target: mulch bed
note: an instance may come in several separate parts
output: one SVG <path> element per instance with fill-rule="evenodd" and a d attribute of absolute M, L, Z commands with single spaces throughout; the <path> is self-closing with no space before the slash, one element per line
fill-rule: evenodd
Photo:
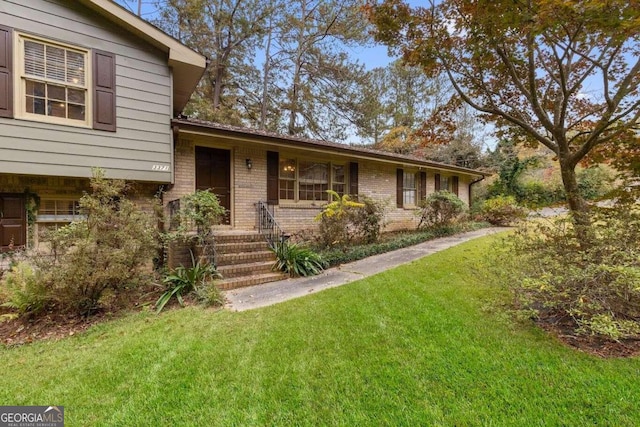
<path fill-rule="evenodd" d="M 542 317 L 536 322 L 539 326 L 564 344 L 580 351 L 604 358 L 623 358 L 640 356 L 640 339 L 623 339 L 616 341 L 595 336 L 585 335 L 578 335 L 575 331 L 577 326 L 573 320 L 567 317 L 559 318 L 552 316 Z"/>
<path fill-rule="evenodd" d="M 125 297 L 116 302 L 104 305 L 102 309 L 88 317 L 75 315 L 57 313 L 52 311 L 33 318 L 24 318 L 0 321 L 0 342 L 6 346 L 17 346 L 43 340 L 55 340 L 75 335 L 84 331 L 93 325 L 121 317 L 127 314 L 140 310 L 144 307 L 153 307 L 155 303 L 163 291 L 162 287 L 150 285 L 129 292 Z M 0 315 L 9 312 L 0 310 Z"/>

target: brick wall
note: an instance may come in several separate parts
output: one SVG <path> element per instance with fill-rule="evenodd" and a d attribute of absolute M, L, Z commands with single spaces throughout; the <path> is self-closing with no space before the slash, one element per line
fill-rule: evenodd
<path fill-rule="evenodd" d="M 267 196 L 266 179 L 266 159 L 267 147 L 213 136 L 209 137 L 185 134 L 180 136 L 175 153 L 175 183 L 164 195 L 165 204 L 171 200 L 179 198 L 195 190 L 195 145 L 231 150 L 231 204 L 232 208 L 231 223 L 232 228 L 243 230 L 254 230 L 257 224 L 256 205 L 257 201 L 265 201 Z M 407 171 L 417 173 L 422 169 L 388 163 L 360 160 L 359 165 L 359 193 L 387 203 L 387 221 L 386 230 L 415 228 L 419 222 L 415 207 L 396 208 L 396 171 L 399 166 Z M 320 212 L 322 203 L 293 202 L 284 201 L 279 205 L 273 207 L 276 219 L 286 232 L 292 233 L 298 231 L 317 227 L 314 217 Z M 460 176 L 459 185 L 459 197 L 468 204 L 468 177 Z M 323 155 L 288 149 L 285 155 L 300 158 L 322 158 Z M 427 169 L 427 194 L 435 190 L 434 174 L 439 171 Z M 331 155 L 331 161 L 346 163 L 355 159 Z M 246 165 L 247 158 L 251 160 L 252 168 L 248 169 Z M 270 150 L 278 151 L 275 147 Z"/>

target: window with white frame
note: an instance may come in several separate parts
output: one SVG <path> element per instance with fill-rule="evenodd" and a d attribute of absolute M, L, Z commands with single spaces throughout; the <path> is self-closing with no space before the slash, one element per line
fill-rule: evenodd
<path fill-rule="evenodd" d="M 403 206 L 412 206 L 416 204 L 417 191 L 416 180 L 416 174 L 411 172 L 404 171 L 403 176 Z"/>
<path fill-rule="evenodd" d="M 36 222 L 71 222 L 77 219 L 81 218 L 78 200 L 72 199 L 41 199 L 36 218 Z"/>
<path fill-rule="evenodd" d="M 88 100 L 89 96 L 88 87 L 88 51 L 78 48 L 58 44 L 25 36 L 20 36 L 19 41 L 21 58 L 20 80 L 21 106 L 20 110 L 24 116 L 32 119 L 62 123 L 83 125 L 88 123 Z"/>

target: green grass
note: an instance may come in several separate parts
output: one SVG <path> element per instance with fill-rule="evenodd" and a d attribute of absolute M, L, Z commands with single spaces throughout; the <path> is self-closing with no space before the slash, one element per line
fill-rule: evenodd
<path fill-rule="evenodd" d="M 145 312 L 92 328 L 89 332 L 57 342 L 46 342 L 0 351 L 3 372 L 0 399 L 2 405 L 65 405 L 68 426 L 251 425 L 486 425 L 505 426 L 602 425 L 631 426 L 640 424 L 640 359 L 604 360 L 568 349 L 532 326 L 511 324 L 503 314 L 484 309 L 499 291 L 485 282 L 477 261 L 496 237 L 474 241 L 362 281 L 264 309 L 240 313 L 193 308 L 169 311 L 158 316 Z"/>

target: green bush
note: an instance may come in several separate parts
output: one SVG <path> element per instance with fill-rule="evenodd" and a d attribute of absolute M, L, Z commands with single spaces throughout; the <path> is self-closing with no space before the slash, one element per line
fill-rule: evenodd
<path fill-rule="evenodd" d="M 125 181 L 105 179 L 103 170 L 95 170 L 91 183 L 92 193 L 83 195 L 79 202 L 80 210 L 85 217 L 53 232 L 50 236 L 53 258 L 41 266 L 43 276 L 56 296 L 60 307 L 84 315 L 92 313 L 100 308 L 100 299 L 106 290 L 110 290 L 118 294 L 149 279 L 148 271 L 145 267 L 149 266 L 157 249 L 157 231 L 153 216 L 141 210 L 127 195 L 130 190 Z"/>
<path fill-rule="evenodd" d="M 308 248 L 296 244 L 283 242 L 276 245 L 274 250 L 277 260 L 273 267 L 274 270 L 278 270 L 287 273 L 292 277 L 301 276 L 309 276 L 318 274 L 324 270 L 326 263 L 319 254 Z"/>
<path fill-rule="evenodd" d="M 52 303 L 51 298 L 45 283 L 42 279 L 41 275 L 33 266 L 26 262 L 18 262 L 13 265 L 9 271 L 5 273 L 0 284 L 0 301 L 2 301 L 2 306 L 15 310 L 20 315 L 34 315 L 43 311 Z"/>
<path fill-rule="evenodd" d="M 209 264 L 203 264 L 199 260 L 196 262 L 191 252 L 192 263 L 192 267 L 179 266 L 166 276 L 163 280 L 167 288 L 165 292 L 160 297 L 156 303 L 156 309 L 158 314 L 174 296 L 182 307 L 184 304 L 183 296 L 193 292 L 206 303 L 215 303 L 221 299 L 219 292 L 214 291 L 215 286 L 207 286 L 207 282 L 220 276 L 214 267 Z"/>
<path fill-rule="evenodd" d="M 488 226 L 486 223 L 470 222 L 453 224 L 433 229 L 407 232 L 396 235 L 388 240 L 369 244 L 353 245 L 347 247 L 337 248 L 336 247 L 323 250 L 320 254 L 327 265 L 334 266 L 362 259 L 370 256 L 384 253 L 410 246 L 436 238 L 478 229 Z"/>
<path fill-rule="evenodd" d="M 640 212 L 632 202 L 618 204 L 612 208 L 594 208 L 592 225 L 588 233 L 584 233 L 583 240 L 579 240 L 569 219 L 557 219 L 552 222 L 540 222 L 525 224 L 518 231 L 494 256 L 493 264 L 498 266 L 501 279 L 513 291 L 518 309 L 531 314 L 547 322 L 556 322 L 568 319 L 577 334 L 596 335 L 616 340 L 625 338 L 640 339 Z"/>
<path fill-rule="evenodd" d="M 517 191 L 514 195 L 518 203 L 531 208 L 537 208 L 547 206 L 565 201 L 565 193 L 563 187 L 560 185 L 552 183 L 546 183 L 536 180 L 532 180 L 521 184 L 517 187 Z"/>
<path fill-rule="evenodd" d="M 349 195 L 340 196 L 335 191 L 329 190 L 327 192 L 332 200 L 324 206 L 321 212 L 314 219 L 319 222 L 319 236 L 321 244 L 325 247 L 336 245 L 345 245 L 350 243 L 353 237 L 354 232 L 351 220 L 353 211 L 363 208 L 364 204 L 353 201 Z"/>
<path fill-rule="evenodd" d="M 155 221 L 152 216 L 140 210 L 126 195 L 130 190 L 123 180 L 107 180 L 101 170 L 95 170 L 91 183 L 92 193 L 83 195 L 79 203 L 83 218 L 50 233 L 47 238 L 51 248 L 51 256 L 32 255 L 25 261 L 30 267 L 21 267 L 21 275 L 14 276 L 15 283 L 14 287 L 13 306 L 20 312 L 39 310 L 40 305 L 55 305 L 57 311 L 86 315 L 91 314 L 101 308 L 101 299 L 106 291 L 112 292 L 116 299 L 128 290 L 144 281 L 148 282 L 150 277 L 148 268 L 157 248 Z M 31 294 L 36 296 L 34 303 L 19 302 L 19 288 L 26 295 Z"/>
<path fill-rule="evenodd" d="M 577 174 L 578 188 L 583 197 L 588 200 L 594 200 L 605 196 L 613 190 L 613 183 L 614 179 L 613 174 L 602 166 L 594 166 L 578 171 Z"/>
<path fill-rule="evenodd" d="M 484 201 L 481 210 L 481 214 L 483 219 L 493 225 L 504 226 L 509 225 L 518 220 L 526 218 L 526 210 L 517 204 L 516 199 L 512 196 L 497 196 L 495 197 Z"/>
<path fill-rule="evenodd" d="M 180 202 L 179 223 L 182 228 L 196 227 L 198 234 L 203 236 L 208 234 L 212 226 L 219 224 L 226 213 L 225 208 L 221 206 L 218 197 L 209 190 L 198 190 L 183 197 Z"/>
<path fill-rule="evenodd" d="M 420 221 L 417 228 L 428 227 L 439 227 L 451 224 L 465 211 L 466 207 L 464 203 L 454 194 L 446 190 L 432 193 L 421 202 L 419 211 Z"/>
<path fill-rule="evenodd" d="M 348 214 L 348 218 L 353 231 L 354 240 L 363 243 L 374 243 L 379 239 L 385 216 L 386 206 L 385 202 L 375 200 L 366 196 L 359 196 L 358 200 L 363 206 L 360 208 L 351 210 Z"/>

